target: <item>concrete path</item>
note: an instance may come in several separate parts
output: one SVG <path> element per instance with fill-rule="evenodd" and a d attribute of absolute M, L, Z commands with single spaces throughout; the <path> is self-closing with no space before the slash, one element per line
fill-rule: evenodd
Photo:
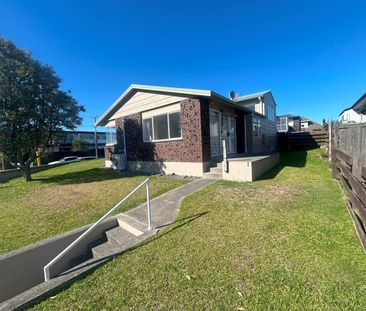
<path fill-rule="evenodd" d="M 154 228 L 159 229 L 168 225 L 174 221 L 180 208 L 181 202 L 185 197 L 205 187 L 210 184 L 212 184 L 216 180 L 204 179 L 202 178 L 183 185 L 171 190 L 164 194 L 158 197 L 153 199 L 150 204 L 152 213 L 152 224 Z M 126 215 L 135 219 L 144 224 L 147 224 L 147 209 L 146 203 L 124 213 Z"/>
<path fill-rule="evenodd" d="M 174 221 L 179 211 L 182 200 L 187 196 L 206 187 L 216 181 L 202 178 L 180 186 L 152 200 L 151 199 L 152 220 L 153 230 L 147 231 L 145 228 L 144 234 L 140 235 L 124 244 L 113 248 L 106 252 L 105 256 L 90 259 L 50 280 L 42 283 L 0 304 L 0 311 L 8 310 L 23 309 L 28 306 L 32 306 L 37 301 L 45 298 L 61 290 L 71 283 L 80 278 L 111 258 L 135 246 L 155 234 L 160 230 Z M 146 203 L 119 215 L 124 215 L 124 221 L 128 221 L 131 226 L 141 225 L 147 228 L 147 212 Z M 113 216 L 118 218 L 120 216 Z"/>

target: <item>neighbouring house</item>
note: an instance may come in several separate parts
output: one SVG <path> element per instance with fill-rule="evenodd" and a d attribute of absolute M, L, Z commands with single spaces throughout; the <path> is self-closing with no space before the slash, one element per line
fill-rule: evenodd
<path fill-rule="evenodd" d="M 200 176 L 223 161 L 224 157 L 240 159 L 242 157 L 265 155 L 270 155 L 276 152 L 277 136 L 275 119 L 276 111 L 276 103 L 270 90 L 245 96 L 240 96 L 230 99 L 209 90 L 190 89 L 139 85 L 131 85 L 98 120 L 95 125 L 115 128 L 117 135 L 117 144 L 107 144 L 105 148 L 106 166 L 115 166 L 132 170 L 155 173 L 162 172 L 169 174 Z M 278 156 L 266 160 L 269 164 L 263 165 L 261 170 L 277 163 Z M 263 158 L 250 157 L 252 162 Z M 225 144 L 226 153 L 222 150 Z"/>
<path fill-rule="evenodd" d="M 339 122 L 343 124 L 354 123 L 366 123 L 366 93 L 360 97 L 351 107 L 347 108 L 340 113 L 339 116 Z"/>
<path fill-rule="evenodd" d="M 293 115 L 292 114 L 289 114 L 285 115 L 277 116 L 277 122 L 276 120 L 277 130 L 279 132 L 301 132 L 312 131 L 310 130 L 321 128 L 322 126 L 318 123 L 305 117 Z"/>
<path fill-rule="evenodd" d="M 65 131 L 62 136 L 56 138 L 54 141 L 53 152 L 73 152 L 73 141 L 78 140 L 86 142 L 87 146 L 88 153 L 95 153 L 95 141 L 94 132 L 90 131 Z M 109 140 L 109 133 L 101 132 L 96 132 L 96 138 L 98 150 L 103 150 L 105 145 L 107 142 L 107 137 Z"/>

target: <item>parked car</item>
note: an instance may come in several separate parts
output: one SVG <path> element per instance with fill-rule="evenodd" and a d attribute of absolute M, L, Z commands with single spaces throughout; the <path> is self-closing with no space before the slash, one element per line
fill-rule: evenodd
<path fill-rule="evenodd" d="M 57 161 L 55 161 L 48 163 L 48 165 L 52 165 L 57 164 L 65 163 L 78 162 L 82 160 L 82 158 L 75 156 L 67 156 L 69 157 L 65 157 Z"/>

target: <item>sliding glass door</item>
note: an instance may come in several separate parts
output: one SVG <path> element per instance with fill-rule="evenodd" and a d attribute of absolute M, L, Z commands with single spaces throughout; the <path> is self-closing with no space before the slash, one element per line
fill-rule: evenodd
<path fill-rule="evenodd" d="M 213 156 L 222 154 L 221 149 L 221 137 L 220 133 L 221 129 L 220 124 L 220 112 L 212 110 L 210 110 L 210 116 L 209 114 L 210 120 L 210 139 L 211 155 Z"/>
<path fill-rule="evenodd" d="M 237 152 L 237 147 L 236 124 L 236 117 L 226 115 L 214 110 L 210 110 L 210 130 L 211 152 L 212 156 L 222 155 L 222 140 L 225 139 L 227 146 L 227 153 L 229 154 Z"/>

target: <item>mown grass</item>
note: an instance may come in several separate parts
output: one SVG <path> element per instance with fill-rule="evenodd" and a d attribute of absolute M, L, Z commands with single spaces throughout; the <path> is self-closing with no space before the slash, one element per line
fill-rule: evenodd
<path fill-rule="evenodd" d="M 69 164 L 38 173 L 33 175 L 34 181 L 28 183 L 19 178 L 0 184 L 0 253 L 4 253 L 52 236 L 68 231 L 95 221 L 144 180 L 147 176 L 113 172 L 104 168 L 104 159 L 92 160 Z M 155 197 L 186 182 L 185 180 L 151 176 L 151 195 Z M 118 210 L 118 213 L 138 205 L 144 201 L 146 196 L 145 189 L 141 189 Z"/>
<path fill-rule="evenodd" d="M 220 181 L 184 199 L 177 221 L 152 239 L 112 260 L 83 279 L 74 283 L 67 289 L 35 306 L 37 310 L 185 310 L 366 310 L 366 259 L 356 235 L 340 190 L 336 182 L 331 179 L 326 161 L 321 158 L 321 150 L 307 152 L 295 152 L 282 155 L 281 165 L 262 180 L 252 183 L 237 183 Z"/>

